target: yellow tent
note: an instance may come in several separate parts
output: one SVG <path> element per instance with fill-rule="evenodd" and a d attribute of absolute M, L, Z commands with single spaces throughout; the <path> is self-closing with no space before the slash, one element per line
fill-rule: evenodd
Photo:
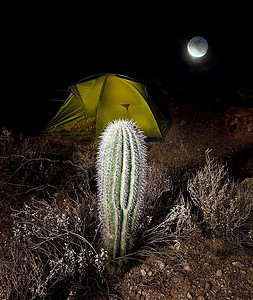
<path fill-rule="evenodd" d="M 146 87 L 137 81 L 121 75 L 105 74 L 90 78 L 85 79 L 69 87 L 71 93 L 56 115 L 45 128 L 42 133 L 47 134 L 57 133 L 63 136 L 80 139 L 97 138 L 105 128 L 108 122 L 121 118 L 131 119 L 136 122 L 147 137 L 154 139 L 162 139 L 162 134 L 165 130 L 168 124 L 167 119 L 158 110 L 148 97 Z"/>

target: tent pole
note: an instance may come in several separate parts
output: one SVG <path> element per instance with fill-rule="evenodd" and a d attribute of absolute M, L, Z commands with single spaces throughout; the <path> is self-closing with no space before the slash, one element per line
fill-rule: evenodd
<path fill-rule="evenodd" d="M 100 106 L 100 104 L 102 100 L 105 87 L 107 81 L 110 75 L 113 75 L 110 73 L 108 74 L 107 74 L 103 82 L 103 85 L 102 85 L 100 93 L 99 98 L 98 104 L 95 117 L 95 123 L 97 126 L 97 118 Z"/>

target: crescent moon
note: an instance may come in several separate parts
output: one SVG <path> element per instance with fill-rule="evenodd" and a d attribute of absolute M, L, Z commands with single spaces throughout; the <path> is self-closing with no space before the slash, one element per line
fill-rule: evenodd
<path fill-rule="evenodd" d="M 203 54 L 197 54 L 191 50 L 189 43 L 187 46 L 187 49 L 191 56 L 196 57 L 201 57 L 205 55 L 206 53 L 206 52 Z"/>
<path fill-rule="evenodd" d="M 201 37 L 194 37 L 189 41 L 187 45 L 187 49 L 190 55 L 197 58 L 204 56 L 207 52 L 208 48 L 208 45 L 205 39 Z"/>

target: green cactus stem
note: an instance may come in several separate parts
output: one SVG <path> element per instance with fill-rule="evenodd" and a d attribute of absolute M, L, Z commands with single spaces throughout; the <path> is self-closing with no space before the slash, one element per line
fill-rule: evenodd
<path fill-rule="evenodd" d="M 145 137 L 134 122 L 129 120 L 120 119 L 110 123 L 102 134 L 98 150 L 97 171 L 97 178 L 99 202 L 99 213 L 101 222 L 103 227 L 102 232 L 105 248 L 108 253 L 108 258 L 112 261 L 127 254 L 131 251 L 138 227 L 139 216 L 142 209 L 143 196 L 146 183 L 145 179 L 146 169 L 146 147 L 144 139 Z"/>

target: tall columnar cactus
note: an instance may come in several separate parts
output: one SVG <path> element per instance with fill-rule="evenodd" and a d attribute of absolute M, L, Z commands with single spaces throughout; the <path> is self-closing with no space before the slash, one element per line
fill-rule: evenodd
<path fill-rule="evenodd" d="M 143 196 L 146 183 L 145 179 L 146 167 L 146 148 L 144 136 L 133 121 L 119 119 L 109 124 L 101 136 L 101 141 L 98 149 L 97 172 L 97 178 L 99 201 L 99 211 L 100 217 L 103 227 L 102 231 L 105 247 L 108 252 L 109 259 L 114 259 L 118 257 L 123 256 L 131 250 L 138 227 L 139 216 L 142 208 Z"/>

